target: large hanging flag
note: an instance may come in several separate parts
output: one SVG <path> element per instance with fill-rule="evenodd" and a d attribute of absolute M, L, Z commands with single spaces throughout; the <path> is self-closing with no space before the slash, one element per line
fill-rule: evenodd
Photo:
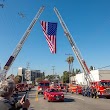
<path fill-rule="evenodd" d="M 49 22 L 41 21 L 41 26 L 43 30 L 43 32 L 46 38 L 46 40 L 49 46 L 49 48 L 51 52 L 51 53 L 55 54 L 56 52 L 56 37 L 57 27 L 57 23 L 53 23 Z"/>

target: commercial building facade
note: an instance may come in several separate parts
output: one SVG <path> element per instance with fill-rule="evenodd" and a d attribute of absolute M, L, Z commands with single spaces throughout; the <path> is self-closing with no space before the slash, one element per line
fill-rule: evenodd
<path fill-rule="evenodd" d="M 36 78 L 41 78 L 46 75 L 45 74 L 44 71 L 42 74 L 40 70 L 32 70 L 20 67 L 18 69 L 18 75 L 22 76 L 22 74 L 24 78 L 28 81 L 35 81 Z"/>

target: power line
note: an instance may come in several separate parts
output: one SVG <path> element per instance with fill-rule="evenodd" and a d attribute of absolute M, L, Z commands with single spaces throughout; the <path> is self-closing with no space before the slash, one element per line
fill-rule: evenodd
<path fill-rule="evenodd" d="M 101 69 L 105 68 L 110 67 L 110 65 L 106 66 L 99 68 L 97 69 Z"/>

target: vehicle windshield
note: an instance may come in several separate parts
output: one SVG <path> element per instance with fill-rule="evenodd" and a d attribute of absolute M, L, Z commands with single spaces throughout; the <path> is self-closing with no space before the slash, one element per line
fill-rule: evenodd
<path fill-rule="evenodd" d="M 66 86 L 66 84 L 60 84 L 60 86 Z"/>
<path fill-rule="evenodd" d="M 49 92 L 58 92 L 58 91 L 54 89 L 50 89 Z"/>
<path fill-rule="evenodd" d="M 45 83 L 45 86 L 49 86 L 49 83 Z"/>
<path fill-rule="evenodd" d="M 101 85 L 107 87 L 105 86 L 110 86 L 110 82 L 101 82 Z"/>
<path fill-rule="evenodd" d="M 49 83 L 39 83 L 38 86 L 49 86 Z"/>
<path fill-rule="evenodd" d="M 39 83 L 38 86 L 44 86 L 44 83 Z"/>

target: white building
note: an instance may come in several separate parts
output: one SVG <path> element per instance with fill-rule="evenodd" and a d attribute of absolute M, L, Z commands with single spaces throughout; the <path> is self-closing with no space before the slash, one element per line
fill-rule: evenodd
<path fill-rule="evenodd" d="M 42 74 L 40 70 L 30 70 L 25 68 L 19 67 L 18 70 L 18 75 L 22 76 L 23 74 L 23 78 L 24 78 L 29 81 L 35 81 L 36 78 L 41 78 L 45 75 L 44 71 Z"/>
<path fill-rule="evenodd" d="M 90 76 L 93 82 L 94 81 L 106 80 L 110 80 L 110 70 L 93 70 L 89 72 L 91 73 Z M 78 73 L 80 74 L 76 74 L 76 76 L 72 76 L 70 79 L 71 82 L 75 81 L 77 84 L 86 85 L 87 83 L 85 77 L 84 78 L 84 73 Z"/>
<path fill-rule="evenodd" d="M 25 77 L 25 72 L 26 68 L 19 67 L 18 70 L 18 75 L 22 76 L 22 73 Z"/>

